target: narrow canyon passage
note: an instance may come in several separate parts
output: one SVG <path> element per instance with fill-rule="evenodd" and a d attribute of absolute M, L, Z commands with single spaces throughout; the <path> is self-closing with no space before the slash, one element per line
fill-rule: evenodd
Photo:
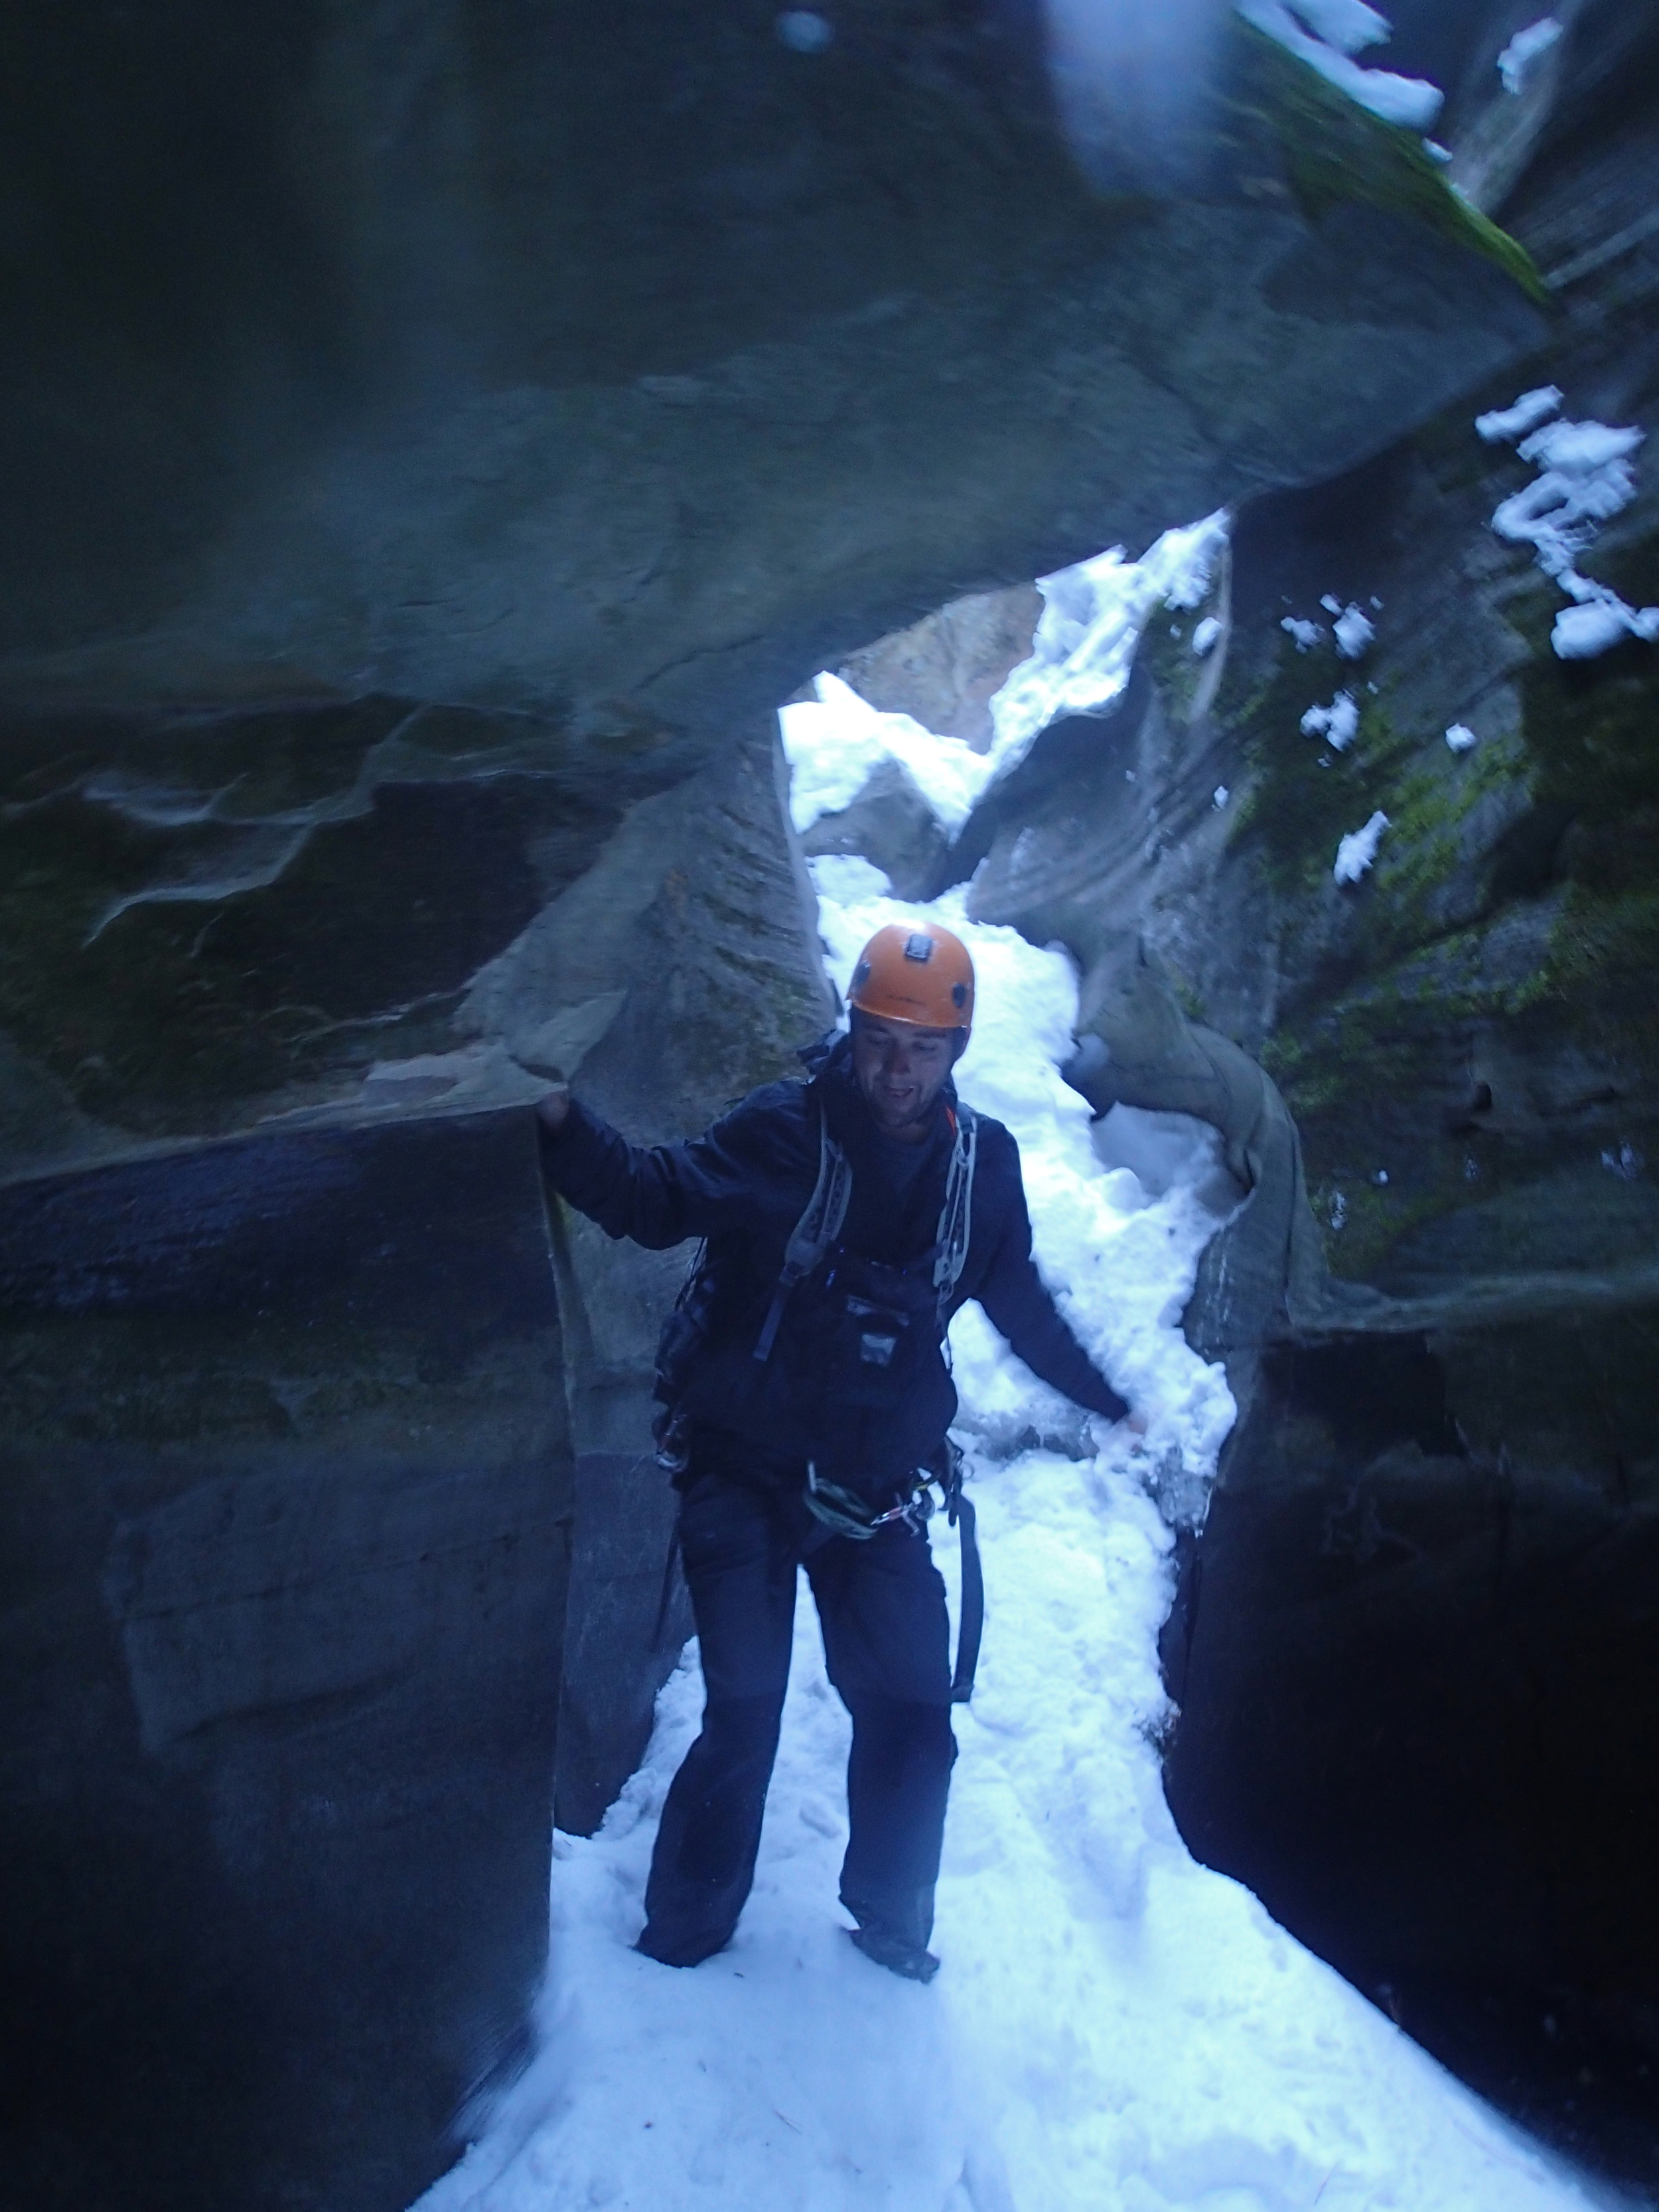
<path fill-rule="evenodd" d="M 586 2203 L 723 2212 L 1440 2212 L 1659 2199 L 1659 8 L 1628 0 L 16 0 L 0 78 L 0 2208 L 43 2212 L 577 2212 Z M 848 1741 L 806 1594 L 758 1887 L 731 1951 L 678 1975 L 631 1952 L 656 1818 L 701 1694 L 684 1579 L 662 1583 L 678 1500 L 653 1452 L 659 1344 L 688 1253 L 611 1237 L 551 1173 L 556 1085 L 637 1146 L 674 1146 L 786 1079 L 839 1018 L 855 946 L 890 914 L 960 932 L 983 987 L 963 1091 L 1018 1137 L 1044 1279 L 1150 1430 L 1104 1429 L 1040 1388 L 969 1309 L 952 1338 L 991 1601 L 978 1692 L 961 1713 L 933 1987 L 901 1986 L 849 1945 L 836 1900 Z"/>
<path fill-rule="evenodd" d="M 632 1952 L 656 1814 L 702 1708 L 694 1644 L 662 1692 L 649 1752 L 594 1837 L 556 1839 L 550 1960 L 538 2058 L 460 2166 L 420 2201 L 422 2212 L 557 2212 L 588 2205 L 686 2212 L 713 2205 L 821 2212 L 1534 2212 L 1620 2201 L 1552 2163 L 1279 1927 L 1243 1887 L 1191 1859 L 1165 1807 L 1157 1745 L 1169 1716 L 1156 1646 L 1170 1598 L 1171 1536 L 1153 1499 L 1209 1480 L 1234 1411 L 1223 1374 L 1189 1350 L 1178 1325 L 1216 1215 L 1198 1195 L 1218 1164 L 1215 1133 L 1170 1115 L 1140 1138 L 1162 1142 L 1169 1187 L 1151 1197 L 1131 1170 L 1097 1156 L 1085 1103 L 1057 1073 L 1072 1050 L 1076 981 L 1066 956 L 964 918 L 959 892 L 927 908 L 893 902 L 866 861 L 815 862 L 825 948 L 839 986 L 873 927 L 930 914 L 965 933 L 980 974 L 981 1016 L 959 1078 L 963 1097 L 1007 1122 L 1020 1143 L 1041 1263 L 1082 1337 L 1152 1417 L 1145 1445 L 1077 1413 L 1029 1374 L 972 1307 L 954 1325 L 954 1352 L 990 1600 L 978 1687 L 957 1722 L 959 1745 L 935 1934 L 945 1969 L 926 1990 L 896 1983 L 853 1951 L 834 1898 L 845 1828 L 846 1716 L 826 1680 L 811 1598 L 802 1587 L 792 1683 L 755 1893 L 732 1947 L 693 1972 L 675 1972 Z M 933 1539 L 957 1609 L 956 1540 L 937 1522 Z M 1066 1453 L 1026 1441 L 1071 1431 Z"/>

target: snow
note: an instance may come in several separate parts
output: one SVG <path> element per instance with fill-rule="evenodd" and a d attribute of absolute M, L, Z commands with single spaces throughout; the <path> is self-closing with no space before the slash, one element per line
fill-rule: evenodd
<path fill-rule="evenodd" d="M 1298 652 L 1304 652 L 1318 645 L 1324 634 L 1322 626 L 1310 620 L 1285 617 L 1281 618 L 1280 627 L 1292 637 Z"/>
<path fill-rule="evenodd" d="M 1066 957 L 965 919 L 960 891 L 929 909 L 898 905 L 866 860 L 814 862 L 829 968 L 842 985 L 870 928 L 931 912 L 969 939 L 979 969 L 981 1018 L 958 1074 L 965 1097 L 1011 1125 L 1020 1141 L 1041 1267 L 1078 1328 L 1152 1422 L 1146 1444 L 1097 1423 L 1083 1458 L 1018 1445 L 1064 1412 L 970 1308 L 951 1332 L 990 1603 L 978 1691 L 963 1711 L 935 1937 L 945 1970 L 927 1990 L 895 1979 L 853 1951 L 834 1903 L 844 1830 L 845 1716 L 829 1687 L 806 1594 L 754 1896 L 731 1948 L 694 1972 L 676 1973 L 632 1952 L 656 1815 L 702 1702 L 693 1645 L 661 1694 L 650 1749 L 595 1838 L 555 1838 L 551 1948 L 537 2057 L 464 2161 L 422 2200 L 423 2212 L 1565 2212 L 1590 2200 L 1287 1934 L 1243 1887 L 1190 1859 L 1165 1807 L 1153 1734 L 1167 1717 L 1155 1642 L 1170 1595 L 1170 1534 L 1151 1492 L 1198 1504 L 1233 1412 L 1223 1376 L 1187 1346 L 1178 1321 L 1212 1220 L 1193 1195 L 1218 1157 L 1214 1133 L 1179 1116 L 1115 1112 L 1096 1127 L 1057 1070 L 1071 1050 L 1076 982 Z M 957 1547 L 937 1523 L 933 1545 L 956 1604 Z"/>
<path fill-rule="evenodd" d="M 989 703 L 995 734 L 990 757 L 1000 760 L 996 774 L 1024 754 L 1040 731 L 1060 714 L 1097 714 L 1115 700 L 1127 684 L 1141 629 L 1158 607 L 1195 608 L 1206 595 L 1216 563 L 1227 543 L 1231 518 L 1221 509 L 1197 523 L 1164 532 L 1138 562 L 1125 562 L 1121 546 L 1036 581 L 1045 604 L 1035 634 L 1031 655 L 1012 672 Z"/>
<path fill-rule="evenodd" d="M 1304 735 L 1323 735 L 1334 751 L 1344 751 L 1352 742 L 1358 727 L 1358 707 L 1352 695 L 1346 690 L 1339 691 L 1329 707 L 1312 706 L 1302 715 L 1300 727 Z"/>
<path fill-rule="evenodd" d="M 1345 836 L 1340 839 L 1333 870 L 1334 879 L 1339 885 L 1357 883 L 1373 864 L 1382 831 L 1389 826 L 1389 817 L 1377 810 L 1360 830 Z"/>
<path fill-rule="evenodd" d="M 1212 797 L 1212 804 L 1217 810 L 1224 809 L 1229 801 L 1231 795 L 1230 787 L 1224 784 L 1216 786 Z"/>
<path fill-rule="evenodd" d="M 1191 640 L 1191 649 L 1195 656 L 1202 658 L 1210 652 L 1220 633 L 1222 625 L 1218 617 L 1209 616 L 1201 618 L 1194 627 Z"/>
<path fill-rule="evenodd" d="M 1564 27 L 1555 16 L 1548 15 L 1514 34 L 1498 58 L 1496 64 L 1505 91 L 1516 96 L 1522 93 L 1542 58 L 1564 36 Z"/>
<path fill-rule="evenodd" d="M 1509 541 L 1532 544 L 1537 563 L 1576 604 L 1557 614 L 1553 630 L 1553 649 L 1563 659 L 1594 657 L 1630 636 L 1649 641 L 1659 638 L 1659 607 L 1632 609 L 1610 587 L 1578 573 L 1576 557 L 1593 542 L 1601 525 L 1631 502 L 1635 495 L 1634 453 L 1646 434 L 1639 428 L 1556 420 L 1531 429 L 1516 447 L 1520 459 L 1534 462 L 1539 472 L 1531 484 L 1501 501 L 1492 518 L 1492 529 Z M 1514 436 L 1527 420 L 1537 421 L 1560 404 L 1561 394 L 1552 386 L 1523 395 L 1509 411 L 1477 418 L 1477 431 L 1490 438 Z"/>
<path fill-rule="evenodd" d="M 1455 754 L 1462 754 L 1473 749 L 1478 741 L 1476 733 L 1466 726 L 1455 722 L 1444 731 L 1444 740 L 1448 747 Z"/>
<path fill-rule="evenodd" d="M 1333 632 L 1339 651 L 1343 657 L 1352 659 L 1360 658 L 1376 637 L 1375 626 L 1358 605 L 1350 605 L 1333 624 Z"/>
<path fill-rule="evenodd" d="M 1028 659 L 1015 668 L 990 702 L 994 741 L 983 755 L 952 736 L 934 734 L 908 715 L 879 712 L 832 673 L 816 677 L 814 700 L 788 704 L 779 712 L 783 745 L 792 769 L 791 813 L 798 832 L 851 804 L 875 769 L 889 760 L 897 763 L 953 839 L 985 791 L 1023 757 L 1042 729 L 1059 715 L 1099 714 L 1123 690 L 1145 624 L 1161 606 L 1194 607 L 1206 597 L 1216 561 L 1227 542 L 1229 519 L 1224 509 L 1191 526 L 1166 532 L 1138 562 L 1127 562 L 1121 546 L 1036 581 L 1045 603 Z"/>
<path fill-rule="evenodd" d="M 783 747 L 792 768 L 791 811 L 796 830 L 803 832 L 823 814 L 840 812 L 853 803 L 873 773 L 888 761 L 896 762 L 949 832 L 957 834 L 996 770 L 991 755 L 978 755 L 962 740 L 933 733 L 908 714 L 878 711 L 834 673 L 821 672 L 814 681 L 816 702 L 795 702 L 779 710 Z"/>
<path fill-rule="evenodd" d="M 1583 604 L 1559 611 L 1552 629 L 1552 644 L 1557 656 L 1568 660 L 1598 656 L 1631 635 L 1649 642 L 1659 637 L 1659 605 L 1634 611 L 1609 592 L 1602 590 Z"/>
<path fill-rule="evenodd" d="M 1510 441 L 1519 439 L 1559 410 L 1565 394 L 1553 385 L 1533 389 L 1521 395 L 1509 409 L 1484 413 L 1475 419 L 1475 428 L 1480 436 L 1487 442 Z"/>
<path fill-rule="evenodd" d="M 1433 124 L 1444 99 L 1439 89 L 1429 82 L 1363 67 L 1351 58 L 1354 53 L 1389 37 L 1387 19 L 1359 0 L 1297 0 L 1294 9 L 1284 0 L 1235 0 L 1238 14 L 1312 67 L 1354 100 L 1384 120 L 1424 132 Z"/>

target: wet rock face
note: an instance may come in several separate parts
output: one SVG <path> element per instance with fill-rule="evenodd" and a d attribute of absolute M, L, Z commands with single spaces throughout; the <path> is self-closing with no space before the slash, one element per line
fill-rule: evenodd
<path fill-rule="evenodd" d="M 8 1528 L 0 1653 L 19 1727 L 8 1747 L 0 1936 L 13 2069 L 3 2158 L 8 2181 L 35 2204 L 321 2206 L 398 2212 L 455 2154 L 469 2098 L 513 2059 L 544 1956 L 550 1823 L 591 1829 L 639 1757 L 657 1687 L 686 1632 L 683 1604 L 656 1618 L 673 1500 L 648 1451 L 652 1354 L 686 1257 L 619 1248 L 543 1196 L 530 1105 L 540 1088 L 507 1059 L 509 1045 L 562 1060 L 598 1108 L 646 1139 L 685 1134 L 790 1060 L 830 1015 L 770 732 L 672 787 L 653 756 L 561 754 L 532 720 L 362 706 L 34 726 L 33 784 L 9 811 L 12 1018 L 39 1060 L 12 1047 L 14 1157 L 0 1201 L 0 1507 Z"/>
<path fill-rule="evenodd" d="M 454 2156 L 459 2109 L 514 2057 L 545 1955 L 549 1818 L 575 1477 L 532 1125 L 522 1110 L 398 1127 L 264 1136 L 9 1188 L 0 1198 L 0 1414 L 5 1435 L 0 1657 L 7 1721 L 0 1859 L 0 2005 L 6 2045 L 4 2191 L 18 2203 L 145 2208 L 404 2205 Z"/>
<path fill-rule="evenodd" d="M 1170 1803 L 1194 1851 L 1249 1884 L 1272 1911 L 1463 2077 L 1557 2144 L 1630 2182 L 1659 2184 L 1652 2083 L 1659 2075 L 1659 1924 L 1650 1870 L 1659 1784 L 1649 1752 L 1659 1698 L 1653 1598 L 1659 1561 L 1659 1431 L 1650 1304 L 1595 1316 L 1568 1310 L 1528 1325 L 1309 1341 L 1276 1352 L 1189 1570 L 1187 1599 L 1165 1632 L 1165 1663 L 1183 1711 L 1165 1770 Z"/>

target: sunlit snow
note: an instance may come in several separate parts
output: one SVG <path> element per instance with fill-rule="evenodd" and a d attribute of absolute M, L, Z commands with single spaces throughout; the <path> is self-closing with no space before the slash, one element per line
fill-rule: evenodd
<path fill-rule="evenodd" d="M 1041 1267 L 1083 1336 L 1152 1421 L 1146 1445 L 1096 1423 L 1090 1456 L 1019 1447 L 1022 1433 L 1049 1434 L 1056 1405 L 969 1308 L 952 1334 L 990 1599 L 978 1691 L 963 1711 L 934 1941 L 945 1966 L 930 1989 L 896 1981 L 854 1951 L 834 1899 L 845 1830 L 846 1719 L 825 1679 L 810 1600 L 803 1594 L 792 1684 L 753 1898 L 731 1948 L 693 1972 L 675 1972 L 632 1952 L 655 1820 L 701 1706 L 694 1645 L 665 1687 L 648 1754 L 594 1838 L 556 1838 L 550 1959 L 538 2057 L 464 2162 L 422 2199 L 423 2212 L 1554 2212 L 1589 2200 L 1283 1930 L 1244 1889 L 1190 1859 L 1165 1808 L 1154 1736 L 1167 1717 L 1155 1641 L 1169 1599 L 1170 1536 L 1148 1492 L 1153 1482 L 1208 1476 L 1233 1412 L 1223 1376 L 1188 1347 L 1178 1323 L 1212 1221 L 1192 1188 L 1213 1166 L 1214 1138 L 1170 1116 L 1123 1147 L 1164 1195 L 1097 1156 L 1085 1104 L 1057 1074 L 1071 1045 L 1076 983 L 1065 955 L 965 920 L 960 892 L 928 910 L 896 904 L 867 861 L 815 862 L 829 968 L 843 986 L 858 945 L 878 922 L 932 912 L 969 939 L 980 972 L 980 1021 L 959 1073 L 964 1096 L 1008 1122 L 1020 1141 Z M 957 1547 L 936 1523 L 933 1544 L 955 1601 Z"/>
<path fill-rule="evenodd" d="M 959 738 L 934 733 L 907 714 L 879 712 L 831 673 L 815 678 L 816 699 L 787 705 L 779 714 L 784 750 L 792 765 L 791 812 L 797 830 L 849 805 L 877 769 L 890 759 L 908 776 L 951 836 L 957 835 L 982 793 L 1024 757 L 1039 732 L 1059 715 L 1099 714 L 1126 685 L 1146 621 L 1161 606 L 1193 607 L 1201 604 L 1227 538 L 1228 517 L 1223 510 L 1190 526 L 1166 532 L 1137 562 L 1127 562 L 1121 546 L 1036 581 L 1044 602 L 1030 656 L 1013 670 L 989 703 L 994 734 L 988 752 L 978 753 Z"/>

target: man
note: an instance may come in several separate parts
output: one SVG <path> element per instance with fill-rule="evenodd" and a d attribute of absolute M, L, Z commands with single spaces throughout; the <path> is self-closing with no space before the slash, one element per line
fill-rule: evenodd
<path fill-rule="evenodd" d="M 884 927 L 864 949 L 849 991 L 851 1030 L 805 1054 L 811 1078 L 757 1089 L 696 1141 L 647 1149 L 634 1147 L 556 1085 L 538 1104 L 544 1169 L 552 1187 L 607 1231 L 659 1249 L 701 1237 L 707 1249 L 665 1334 L 658 1387 L 681 1504 L 678 1536 L 701 1644 L 707 1698 L 702 1729 L 669 1790 L 656 1843 L 638 1949 L 666 1965 L 693 1966 L 728 1942 L 750 1887 L 787 1678 L 798 1568 L 805 1565 L 820 1613 L 829 1673 L 854 1722 L 848 1780 L 850 1830 L 840 1892 L 866 1955 L 901 1974 L 927 1981 L 939 1964 L 927 1948 L 954 1742 L 946 1602 L 915 1502 L 928 1468 L 940 1469 L 957 1401 L 942 1346 L 950 1314 L 974 1297 L 1029 1366 L 1083 1407 L 1115 1421 L 1129 1410 L 1072 1335 L 1036 1273 L 1017 1146 L 1003 1126 L 959 1104 L 950 1075 L 972 1026 L 974 974 L 967 948 L 947 929 Z"/>

